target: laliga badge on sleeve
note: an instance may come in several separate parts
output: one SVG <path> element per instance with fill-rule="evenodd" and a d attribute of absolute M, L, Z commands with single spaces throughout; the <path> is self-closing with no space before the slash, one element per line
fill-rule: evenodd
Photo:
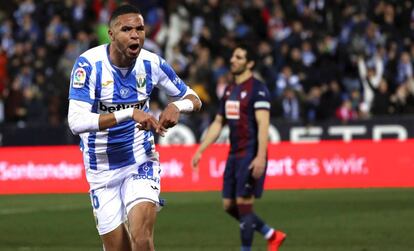
<path fill-rule="evenodd" d="M 72 84 L 73 88 L 80 88 L 84 87 L 86 79 L 86 71 L 82 68 L 77 68 L 74 72 L 73 76 L 73 80 Z"/>

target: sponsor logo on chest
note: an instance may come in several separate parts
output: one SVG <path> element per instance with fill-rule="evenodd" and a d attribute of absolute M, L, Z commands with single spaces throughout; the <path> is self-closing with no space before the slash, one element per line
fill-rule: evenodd
<path fill-rule="evenodd" d="M 240 103 L 239 101 L 227 100 L 225 104 L 225 115 L 227 119 L 239 119 L 240 117 Z"/>
<path fill-rule="evenodd" d="M 98 111 L 98 113 L 102 114 L 103 113 L 112 113 L 116 111 L 118 111 L 129 108 L 133 108 L 142 110 L 145 106 L 146 104 L 146 100 L 143 101 L 138 103 L 122 104 L 115 104 L 109 103 L 99 102 Z"/>

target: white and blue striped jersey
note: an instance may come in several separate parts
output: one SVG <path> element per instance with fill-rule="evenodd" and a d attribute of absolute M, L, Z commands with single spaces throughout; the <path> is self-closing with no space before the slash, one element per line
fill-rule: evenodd
<path fill-rule="evenodd" d="M 124 71 L 112 65 L 109 59 L 109 46 L 105 44 L 88 50 L 79 56 L 72 69 L 69 95 L 69 99 L 89 103 L 90 113 L 99 114 L 111 113 L 125 108 L 134 107 L 148 112 L 151 92 L 156 87 L 162 89 L 166 94 L 174 99 L 181 99 L 190 88 L 179 78 L 169 64 L 159 56 L 146 50 L 142 49 L 134 64 Z M 152 156 L 154 152 L 154 138 L 152 132 L 138 129 L 134 120 L 128 120 L 108 129 L 99 131 L 89 131 L 80 133 L 81 143 L 81 149 L 84 154 L 84 161 L 86 169 L 99 170 L 117 169 L 144 161 L 148 156 Z"/>

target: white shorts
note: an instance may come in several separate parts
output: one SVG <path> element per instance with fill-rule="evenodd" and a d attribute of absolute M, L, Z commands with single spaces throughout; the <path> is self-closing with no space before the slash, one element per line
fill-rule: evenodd
<path fill-rule="evenodd" d="M 146 201 L 150 201 L 154 203 L 160 208 L 159 198 L 160 188 L 160 168 L 159 161 L 155 160 L 149 160 L 142 164 L 138 164 L 113 170 L 107 170 L 103 171 L 102 176 L 107 178 L 100 181 L 102 186 L 95 182 L 91 185 L 90 196 L 97 229 L 101 236 L 112 231 L 127 220 L 127 216 L 132 207 L 141 202 Z M 107 172 L 110 172 L 109 176 Z"/>

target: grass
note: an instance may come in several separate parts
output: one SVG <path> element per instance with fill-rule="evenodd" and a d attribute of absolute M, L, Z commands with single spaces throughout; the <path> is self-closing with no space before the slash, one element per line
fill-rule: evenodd
<path fill-rule="evenodd" d="M 414 242 L 412 235 L 414 228 L 414 202 L 412 198 L 414 189 L 354 189 L 332 190 L 300 190 L 266 191 L 263 198 L 256 203 L 255 210 L 267 223 L 288 232 L 288 238 L 281 251 L 403 251 L 413 250 Z M 0 250 L 5 251 L 13 250 L 24 251 L 50 251 L 54 250 L 71 251 L 95 251 L 102 250 L 101 243 L 96 231 L 87 193 L 73 195 L 30 195 L 0 196 Z M 221 201 L 219 192 L 204 192 L 202 193 L 164 193 L 163 198 L 167 199 L 167 205 L 159 214 L 156 227 L 155 242 L 158 251 L 199 251 L 203 250 L 226 251 L 239 250 L 239 241 L 238 224 L 221 210 Z M 258 251 L 265 250 L 265 241 L 257 233 L 253 250 Z"/>

